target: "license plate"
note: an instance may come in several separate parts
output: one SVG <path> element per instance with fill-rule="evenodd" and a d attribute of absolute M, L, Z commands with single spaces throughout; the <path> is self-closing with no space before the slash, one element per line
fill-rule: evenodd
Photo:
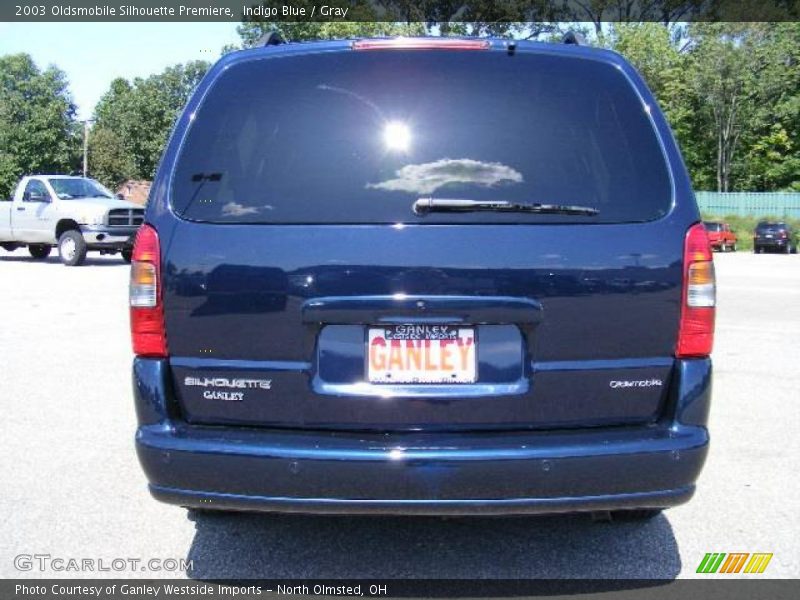
<path fill-rule="evenodd" d="M 767 234 L 766 233 L 765 238 L 773 238 L 773 234 Z"/>
<path fill-rule="evenodd" d="M 472 383 L 476 381 L 477 345 L 474 327 L 439 325 L 393 325 L 368 328 L 367 345 L 367 379 L 373 383 Z"/>

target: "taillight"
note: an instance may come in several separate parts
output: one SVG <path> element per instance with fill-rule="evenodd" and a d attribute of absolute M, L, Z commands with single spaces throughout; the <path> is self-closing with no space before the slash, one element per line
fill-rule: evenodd
<path fill-rule="evenodd" d="M 167 357 L 167 351 L 163 306 L 161 295 L 160 256 L 160 247 L 157 231 L 151 226 L 146 224 L 141 226 L 137 234 L 132 255 L 129 292 L 130 322 L 134 355 L 149 357 Z"/>
<path fill-rule="evenodd" d="M 676 353 L 677 358 L 706 357 L 712 352 L 714 330 L 716 294 L 714 266 L 711 249 L 706 231 L 702 224 L 696 224 L 687 231 L 684 248 L 682 305 Z"/>
<path fill-rule="evenodd" d="M 449 38 L 399 38 L 358 40 L 352 43 L 352 50 L 379 50 L 402 49 L 433 49 L 456 50 L 481 50 L 488 49 L 492 46 L 488 40 Z"/>

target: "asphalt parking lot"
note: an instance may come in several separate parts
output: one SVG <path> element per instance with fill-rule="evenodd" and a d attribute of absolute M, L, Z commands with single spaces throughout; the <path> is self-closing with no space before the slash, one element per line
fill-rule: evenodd
<path fill-rule="evenodd" d="M 716 255 L 719 290 L 713 409 L 711 419 L 712 449 L 693 501 L 645 523 L 594 523 L 586 516 L 499 519 L 363 518 L 244 515 L 189 516 L 183 509 L 155 503 L 149 495 L 132 446 L 135 421 L 131 398 L 127 303 L 128 267 L 117 257 L 91 257 L 85 267 L 65 269 L 53 254 L 45 263 L 30 259 L 25 249 L 10 253 L 0 250 L 0 399 L 2 403 L 0 469 L 0 577 L 121 576 L 148 577 L 391 578 L 536 578 L 545 577 L 652 578 L 692 577 L 705 552 L 774 552 L 767 574 L 773 577 L 800 577 L 800 256 L 730 254 Z M 13 563 L 18 554 L 44 554 L 66 558 L 192 559 L 192 572 L 18 572 Z"/>

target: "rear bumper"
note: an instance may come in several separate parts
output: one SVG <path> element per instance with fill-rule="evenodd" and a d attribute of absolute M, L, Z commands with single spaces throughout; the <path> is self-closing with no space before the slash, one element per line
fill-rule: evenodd
<path fill-rule="evenodd" d="M 153 497 L 162 502 L 189 508 L 214 510 L 341 515 L 359 514 L 437 516 L 486 516 L 552 514 L 579 512 L 589 512 L 644 508 L 666 508 L 687 502 L 694 493 L 694 486 L 672 490 L 653 492 L 584 497 L 491 499 L 462 499 L 408 500 L 318 498 L 290 498 L 227 494 L 167 488 L 150 484 L 150 491 Z"/>
<path fill-rule="evenodd" d="M 771 248 L 784 248 L 791 242 L 787 239 L 779 238 L 777 239 L 758 239 L 754 240 L 754 246 L 758 247 Z"/>
<path fill-rule="evenodd" d="M 188 507 L 314 513 L 466 514 L 522 514 L 668 507 L 688 501 L 707 454 L 708 434 L 705 425 L 710 387 L 710 361 L 680 361 L 672 415 L 655 425 L 566 431 L 541 431 L 490 433 L 347 433 L 190 426 L 174 417 L 167 400 L 166 365 L 162 361 L 137 359 L 134 366 L 134 386 L 140 425 L 135 444 L 153 495 L 159 500 Z"/>
<path fill-rule="evenodd" d="M 685 431 L 673 437 L 657 434 L 647 440 L 634 433 L 611 440 L 599 432 L 591 436 L 531 434 L 511 436 L 513 441 L 496 436 L 448 436 L 448 441 L 420 436 L 334 436 L 330 434 L 291 434 L 284 432 L 249 432 L 235 436 L 210 430 L 179 431 L 143 428 L 137 437 L 138 455 L 150 482 L 151 493 L 159 500 L 190 507 L 242 510 L 325 513 L 496 514 L 549 513 L 671 506 L 687 501 L 693 493 L 695 480 L 705 459 L 707 439 L 702 430 Z"/>

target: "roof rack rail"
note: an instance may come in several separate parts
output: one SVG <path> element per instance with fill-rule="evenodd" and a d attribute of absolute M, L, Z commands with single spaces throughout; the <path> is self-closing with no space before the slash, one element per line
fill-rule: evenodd
<path fill-rule="evenodd" d="M 279 32 L 273 30 L 262 35 L 257 41 L 255 45 L 257 47 L 275 46 L 278 45 L 285 44 L 286 42 Z"/>
<path fill-rule="evenodd" d="M 562 43 L 572 45 L 577 45 L 581 46 L 586 45 L 586 40 L 584 36 L 580 33 L 570 30 L 562 36 Z"/>

